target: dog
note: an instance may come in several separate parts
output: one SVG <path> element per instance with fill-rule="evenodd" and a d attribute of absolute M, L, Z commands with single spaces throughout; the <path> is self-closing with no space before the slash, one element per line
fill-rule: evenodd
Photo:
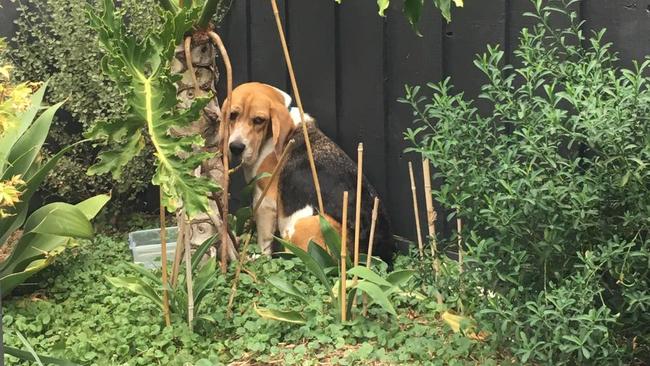
<path fill-rule="evenodd" d="M 252 82 L 243 84 L 233 90 L 229 116 L 227 116 L 229 131 L 228 150 L 231 161 L 240 162 L 246 181 L 250 182 L 261 174 L 273 172 L 288 142 L 293 139 L 295 143 L 277 177 L 272 183 L 269 176 L 257 180 L 254 191 L 253 206 L 257 204 L 264 189 L 270 182 L 271 186 L 263 198 L 254 218 L 257 229 L 258 241 L 263 254 L 271 255 L 275 233 L 306 251 L 311 239 L 323 247 L 324 241 L 321 232 L 317 197 L 313 181 L 298 109 L 290 109 L 291 97 L 280 89 L 266 84 Z M 357 168 L 355 163 L 331 140 L 318 129 L 314 119 L 306 113 L 305 120 L 321 188 L 326 220 L 341 234 L 343 192 L 348 190 L 350 199 L 347 227 L 352 234 L 355 228 L 355 207 Z M 391 265 L 395 250 L 388 216 L 383 204 L 379 207 L 372 253 Z M 366 254 L 369 240 L 373 201 L 378 193 L 364 176 L 362 185 L 360 225 L 360 251 Z"/>

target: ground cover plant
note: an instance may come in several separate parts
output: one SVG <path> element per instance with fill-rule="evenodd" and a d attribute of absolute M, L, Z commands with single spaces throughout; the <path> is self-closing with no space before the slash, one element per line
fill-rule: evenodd
<path fill-rule="evenodd" d="M 650 115 L 649 60 L 639 61 L 632 70 L 617 68 L 615 54 L 603 40 L 604 30 L 585 35 L 576 13 L 566 12 L 575 1 L 534 1 L 537 25 L 522 31 L 515 55 L 518 66 L 504 65 L 502 49 L 491 47 L 474 62 L 488 79 L 480 96 L 490 107 L 482 112 L 461 94 L 454 91 L 449 80 L 429 85 L 428 98 L 420 87 L 408 88 L 404 101 L 413 107 L 416 126 L 405 134 L 416 150 L 434 162 L 443 184 L 434 193 L 437 202 L 464 221 L 465 267 L 457 282 L 455 298 L 521 362 L 558 365 L 643 363 L 650 360 L 650 294 L 650 228 L 649 213 Z M 569 26 L 557 29 L 551 22 L 552 16 L 564 18 Z"/>
<path fill-rule="evenodd" d="M 165 327 L 160 315 L 160 308 L 148 299 L 111 285 L 106 277 L 142 276 L 132 266 L 128 245 L 124 239 L 99 236 L 63 254 L 34 281 L 35 290 L 31 296 L 13 298 L 4 303 L 5 342 L 10 345 L 21 346 L 15 331 L 20 331 L 37 351 L 85 365 L 186 365 L 216 365 L 234 362 L 257 364 L 277 363 L 290 365 L 341 364 L 384 364 L 495 365 L 504 363 L 489 343 L 477 342 L 452 331 L 438 320 L 436 311 L 427 303 L 404 297 L 395 297 L 396 318 L 379 307 L 369 307 L 369 320 L 359 317 L 353 324 L 340 324 L 334 314 L 323 310 L 322 293 L 328 290 L 320 285 L 317 278 L 307 271 L 299 259 L 271 259 L 262 257 L 248 263 L 246 271 L 241 274 L 239 290 L 235 299 L 232 318 L 227 318 L 226 309 L 232 276 L 217 276 L 214 289 L 205 295 L 203 316 L 198 319 L 193 334 L 182 322 L 174 322 L 172 327 Z M 299 325 L 263 319 L 253 309 L 257 303 L 278 309 L 292 307 L 297 302 L 264 280 L 274 275 L 286 278 L 302 290 L 314 312 L 320 314 Z M 407 257 L 399 257 L 395 264 L 395 270 L 412 267 L 414 263 Z M 8 356 L 5 360 L 8 365 L 20 364 Z"/>

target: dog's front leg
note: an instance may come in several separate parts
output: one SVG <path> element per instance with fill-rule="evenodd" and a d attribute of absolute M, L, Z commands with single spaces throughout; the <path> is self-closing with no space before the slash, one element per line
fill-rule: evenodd
<path fill-rule="evenodd" d="M 255 219 L 257 230 L 258 243 L 259 243 L 262 253 L 266 255 L 271 255 L 273 238 L 277 227 L 277 206 L 275 197 L 268 197 L 268 194 L 263 200 L 258 209 L 255 215 Z"/>

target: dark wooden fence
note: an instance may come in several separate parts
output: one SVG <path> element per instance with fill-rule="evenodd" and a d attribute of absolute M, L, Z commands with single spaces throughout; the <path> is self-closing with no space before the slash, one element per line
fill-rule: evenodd
<path fill-rule="evenodd" d="M 454 85 L 472 97 L 477 95 L 484 78 L 472 63 L 475 55 L 484 51 L 487 44 L 501 44 L 509 60 L 520 30 L 532 23 L 531 18 L 522 15 L 533 8 L 529 0 L 466 0 L 465 8 L 454 10 L 452 23 L 446 24 L 428 1 L 420 24 L 421 38 L 413 32 L 398 6 L 402 1 L 394 0 L 384 19 L 377 16 L 375 0 L 344 0 L 341 6 L 331 0 L 280 0 L 279 5 L 284 18 L 290 50 L 305 109 L 316 117 L 323 131 L 337 142 L 350 156 L 355 157 L 357 142 L 364 142 L 366 173 L 389 207 L 396 233 L 412 237 L 415 231 L 407 166 L 409 160 L 416 162 L 420 190 L 422 186 L 419 158 L 402 152 L 406 146 L 401 134 L 411 123 L 410 108 L 395 101 L 404 93 L 404 84 L 423 84 L 450 76 Z M 222 27 L 233 63 L 236 82 L 257 81 L 269 83 L 289 91 L 290 87 L 269 0 L 235 0 L 229 15 Z M 606 39 L 614 42 L 614 49 L 620 52 L 623 65 L 629 66 L 632 59 L 643 59 L 650 51 L 650 0 L 585 0 L 575 8 L 590 29 L 608 28 Z M 441 217 L 440 227 L 446 228 Z"/>
<path fill-rule="evenodd" d="M 384 19 L 377 16 L 375 0 L 343 0 L 343 5 L 336 5 L 334 0 L 279 0 L 298 82 L 306 110 L 317 118 L 324 132 L 338 142 L 347 153 L 355 157 L 357 142 L 364 142 L 366 173 L 389 208 L 396 233 L 412 238 L 415 231 L 406 161 L 416 161 L 417 178 L 421 187 L 421 171 L 418 157 L 402 153 L 406 146 L 401 133 L 412 123 L 409 108 L 395 101 L 403 94 L 404 84 L 423 84 L 450 76 L 454 85 L 471 97 L 475 97 L 484 79 L 472 63 L 475 55 L 485 50 L 487 44 L 501 44 L 509 60 L 521 28 L 531 24 L 531 19 L 522 15 L 531 9 L 530 0 L 465 0 L 465 8 L 453 10 L 453 21 L 447 25 L 427 0 L 420 27 L 422 37 L 418 37 L 407 23 L 398 5 L 402 0 L 394 0 Z M 234 0 L 231 11 L 221 29 L 233 62 L 236 84 L 248 81 L 266 82 L 289 91 L 290 87 L 269 0 Z M 623 66 L 629 66 L 634 59 L 643 59 L 650 51 L 650 0 L 584 0 L 575 8 L 589 29 L 608 28 L 606 40 L 614 41 L 614 49 L 620 52 Z M 4 7 L 0 11 L 0 35 L 11 36 L 12 2 L 2 0 Z M 441 217 L 441 228 L 446 228 Z"/>

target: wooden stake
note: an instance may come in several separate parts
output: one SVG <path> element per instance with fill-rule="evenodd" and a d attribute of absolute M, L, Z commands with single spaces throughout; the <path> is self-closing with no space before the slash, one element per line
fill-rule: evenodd
<path fill-rule="evenodd" d="M 185 248 L 184 249 L 184 257 L 185 263 L 186 273 L 187 299 L 188 325 L 191 332 L 193 327 L 194 310 L 193 287 L 193 280 L 191 260 L 191 255 L 190 238 L 186 233 L 187 237 L 184 241 Z M 189 222 L 189 217 L 184 218 Z"/>
<path fill-rule="evenodd" d="M 430 167 L 429 160 L 425 158 L 422 159 L 423 175 L 425 196 L 425 200 L 427 212 L 428 233 L 431 241 L 431 252 L 433 263 L 434 274 L 437 278 L 439 271 L 439 264 L 436 257 L 437 247 L 437 242 L 435 224 L 437 214 L 434 208 L 433 203 L 431 183 Z"/>
<path fill-rule="evenodd" d="M 227 309 L 227 316 L 232 317 L 232 307 L 237 290 L 240 275 L 244 262 L 245 262 L 247 250 L 252 237 L 252 225 L 249 235 L 240 251 L 239 260 L 235 270 L 235 274 L 231 288 Z M 286 145 L 282 154 L 272 173 L 268 183 L 262 192 L 253 210 L 251 217 L 254 218 L 256 212 L 265 196 L 268 192 L 276 177 L 285 163 L 295 143 L 295 139 L 291 139 Z"/>
<path fill-rule="evenodd" d="M 183 257 L 184 249 L 184 243 L 186 235 L 185 230 L 185 226 L 186 226 L 184 210 L 178 210 L 176 216 L 177 216 L 178 230 L 174 260 L 172 268 L 171 281 L 171 287 L 174 288 L 176 287 L 178 277 L 180 269 L 180 265 Z"/>
<path fill-rule="evenodd" d="M 413 206 L 416 225 L 417 237 L 419 252 L 420 257 L 423 258 L 423 244 L 421 234 L 421 230 L 419 216 L 419 211 L 417 201 L 416 184 L 413 172 L 412 164 L 409 160 L 408 164 L 410 179 L 412 194 Z"/>
<path fill-rule="evenodd" d="M 356 198 L 355 213 L 355 221 L 354 244 L 354 265 L 355 267 L 359 265 L 359 251 L 360 229 L 361 200 L 362 187 L 363 167 L 363 143 L 358 143 L 357 174 Z M 353 307 L 356 307 L 357 301 L 357 296 L 355 296 L 353 300 Z M 358 280 L 356 274 L 353 279 L 353 284 L 356 285 Z"/>
<path fill-rule="evenodd" d="M 220 265 L 222 273 L 227 273 L 227 244 L 229 235 L 228 230 L 228 220 L 229 180 L 229 168 L 228 151 L 229 129 L 228 122 L 230 113 L 230 109 L 232 101 L 232 90 L 233 86 L 232 75 L 232 68 L 227 51 L 220 37 L 217 33 L 210 31 L 208 34 L 212 41 L 219 49 L 226 68 L 227 80 L 227 99 L 224 105 L 224 109 L 221 113 L 221 121 L 220 132 L 222 147 L 222 156 L 224 172 L 222 186 L 223 191 L 222 216 L 222 239 Z"/>
<path fill-rule="evenodd" d="M 427 209 L 427 215 L 429 234 L 431 241 L 431 252 L 433 264 L 434 277 L 437 279 L 440 270 L 439 266 L 439 262 L 436 256 L 437 248 L 437 241 L 435 225 L 437 214 L 434 208 L 431 190 L 431 180 L 429 160 L 423 157 L 422 161 L 425 196 L 425 200 Z M 438 291 L 436 291 L 436 299 L 438 304 L 443 304 L 442 294 Z"/>
<path fill-rule="evenodd" d="M 163 201 L 164 192 L 163 192 L 161 187 L 160 192 L 160 228 L 161 250 L 162 287 L 163 299 L 163 313 L 166 326 L 170 326 L 171 324 L 169 302 L 168 285 L 169 287 L 167 268 L 167 246 L 165 208 Z"/>
<path fill-rule="evenodd" d="M 368 249 L 366 263 L 366 267 L 369 269 L 371 266 L 372 260 L 372 256 L 374 241 L 375 230 L 376 226 L 376 222 L 378 215 L 379 200 L 378 197 L 375 197 L 374 200 L 371 219 L 370 235 L 369 236 Z M 367 294 L 364 293 L 363 298 L 363 313 L 364 317 L 367 316 Z"/>
<path fill-rule="evenodd" d="M 347 284 L 346 282 L 347 278 L 347 266 L 346 262 L 347 256 L 347 222 L 348 200 L 348 191 L 343 192 L 342 224 L 341 241 L 341 246 L 340 261 L 341 265 L 340 282 L 341 291 L 340 295 L 341 307 L 341 321 L 346 323 L 347 317 L 347 288 L 346 290 Z"/>
<path fill-rule="evenodd" d="M 318 175 L 314 161 L 312 149 L 308 134 L 307 128 L 305 121 L 304 111 L 301 100 L 294 72 L 284 32 L 278 10 L 276 0 L 271 0 L 272 7 L 286 62 L 291 82 L 294 95 L 296 99 L 296 103 L 299 109 L 303 134 L 305 142 L 313 180 L 317 196 L 320 213 L 325 214 Z"/>

